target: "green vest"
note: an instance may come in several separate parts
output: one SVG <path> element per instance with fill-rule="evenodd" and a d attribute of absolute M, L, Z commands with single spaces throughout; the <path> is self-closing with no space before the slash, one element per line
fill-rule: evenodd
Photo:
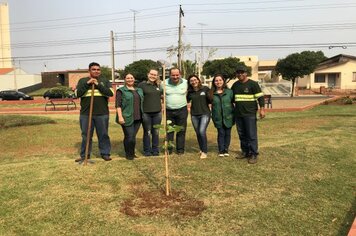
<path fill-rule="evenodd" d="M 122 105 L 121 107 L 122 111 L 122 115 L 125 120 L 125 122 L 124 126 L 128 126 L 132 125 L 134 121 L 133 117 L 134 103 L 134 96 L 132 92 L 125 86 L 122 87 L 118 89 L 122 92 Z M 140 97 L 140 101 L 141 113 L 143 112 L 143 108 L 142 110 L 144 96 L 143 95 L 143 90 L 140 88 L 136 88 L 136 90 Z M 118 124 L 118 114 L 116 114 L 116 121 Z"/>
<path fill-rule="evenodd" d="M 215 127 L 218 128 L 222 128 L 224 124 L 226 128 L 230 128 L 234 125 L 233 104 L 233 94 L 232 90 L 225 88 L 223 93 L 221 94 L 214 92 L 212 103 L 212 119 Z"/>

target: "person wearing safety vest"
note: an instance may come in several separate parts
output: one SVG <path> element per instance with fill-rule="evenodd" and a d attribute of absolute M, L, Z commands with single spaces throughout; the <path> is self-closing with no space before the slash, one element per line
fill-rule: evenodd
<path fill-rule="evenodd" d="M 258 149 L 257 124 L 257 119 L 256 114 L 258 110 L 258 104 L 260 108 L 259 111 L 259 115 L 261 119 L 265 117 L 264 102 L 264 98 L 263 94 L 259 85 L 256 81 L 250 80 L 247 76 L 247 67 L 241 67 L 236 70 L 236 74 L 238 79 L 231 88 L 233 92 L 234 98 L 234 114 L 237 127 L 237 131 L 239 136 L 240 142 L 241 154 L 235 158 L 240 159 L 248 158 L 248 163 L 253 164 L 257 163 L 257 158 L 259 154 Z"/>
<path fill-rule="evenodd" d="M 95 62 L 89 63 L 89 77 L 81 78 L 76 87 L 76 94 L 80 101 L 81 108 L 80 113 L 80 125 L 82 138 L 80 155 L 81 156 L 74 161 L 81 163 L 85 159 L 86 139 L 89 134 L 90 137 L 88 157 L 89 159 L 92 147 L 92 136 L 95 128 L 98 140 L 100 155 L 106 161 L 110 161 L 111 144 L 108 132 L 109 122 L 109 112 L 108 103 L 109 97 L 113 97 L 113 91 L 112 86 L 109 80 L 101 76 L 101 69 L 99 64 Z M 92 116 L 92 120 L 89 121 L 89 116 L 91 96 L 91 88 L 94 83 L 94 91 Z M 90 134 L 87 133 L 88 123 L 91 122 L 91 127 Z"/>

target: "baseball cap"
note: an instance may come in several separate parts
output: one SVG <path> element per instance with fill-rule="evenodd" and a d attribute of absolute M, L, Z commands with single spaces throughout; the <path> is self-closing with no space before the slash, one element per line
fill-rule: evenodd
<path fill-rule="evenodd" d="M 240 72 L 244 73 L 247 72 L 247 68 L 244 66 L 240 66 L 236 69 L 236 73 L 242 73 Z"/>

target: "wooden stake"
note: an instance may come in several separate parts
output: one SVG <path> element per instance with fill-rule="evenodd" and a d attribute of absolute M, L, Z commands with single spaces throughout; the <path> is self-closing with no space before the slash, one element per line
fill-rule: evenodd
<path fill-rule="evenodd" d="M 163 73 L 162 71 L 163 81 L 163 129 L 165 132 L 165 139 L 164 143 L 165 155 L 165 168 L 166 186 L 166 196 L 170 196 L 170 178 L 169 171 L 168 154 L 168 150 L 167 129 L 166 110 L 166 94 L 165 71 L 165 64 L 162 65 Z"/>
<path fill-rule="evenodd" d="M 85 154 L 84 165 L 87 165 L 89 152 L 89 146 L 91 135 L 90 130 L 91 132 L 92 115 L 93 111 L 94 93 L 95 85 L 94 83 L 92 84 L 91 93 L 90 105 L 89 114 L 89 118 L 87 130 L 87 134 L 86 145 Z"/>

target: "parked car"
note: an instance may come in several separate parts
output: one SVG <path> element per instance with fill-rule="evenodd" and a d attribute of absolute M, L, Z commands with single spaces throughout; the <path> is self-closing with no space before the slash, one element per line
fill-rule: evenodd
<path fill-rule="evenodd" d="M 8 90 L 4 91 L 1 91 L 0 94 L 0 101 L 3 100 L 33 100 L 33 97 L 26 94 L 22 92 L 13 90 Z"/>
<path fill-rule="evenodd" d="M 63 86 L 60 87 L 55 87 L 48 90 L 43 94 L 43 97 L 48 100 L 48 99 L 57 98 L 75 98 L 75 96 L 74 92 L 70 90 L 71 89 Z"/>

